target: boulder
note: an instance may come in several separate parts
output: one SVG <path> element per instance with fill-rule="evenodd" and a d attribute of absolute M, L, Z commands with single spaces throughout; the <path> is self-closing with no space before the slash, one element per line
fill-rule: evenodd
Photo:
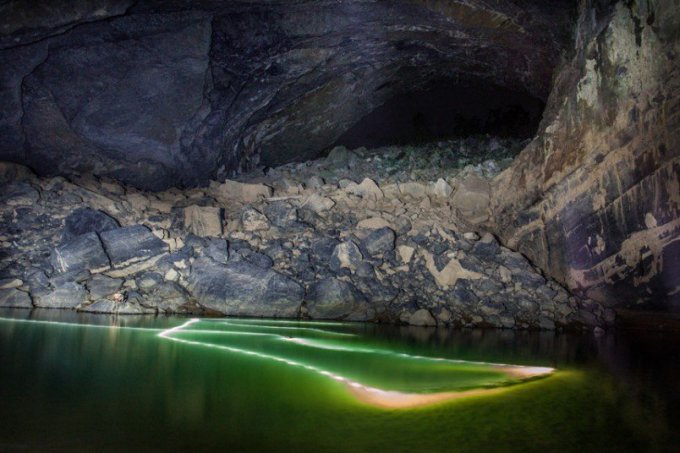
<path fill-rule="evenodd" d="M 188 280 L 187 288 L 190 294 L 203 306 L 227 315 L 240 316 L 285 317 L 296 317 L 304 294 L 303 288 L 292 280 L 270 269 L 264 269 L 246 261 L 231 261 L 225 265 L 204 258 L 194 261 Z"/>
<path fill-rule="evenodd" d="M 461 180 L 457 186 L 455 191 L 451 198 L 451 203 L 461 214 L 467 221 L 474 224 L 478 224 L 488 220 L 489 213 L 490 193 L 490 186 L 487 180 L 475 175 L 471 175 L 466 178 Z"/>
<path fill-rule="evenodd" d="M 246 208 L 241 215 L 241 223 L 244 230 L 252 232 L 268 230 L 270 227 L 270 223 L 266 216 L 257 210 L 253 208 Z"/>
<path fill-rule="evenodd" d="M 149 229 L 142 225 L 136 225 L 102 232 L 100 235 L 105 250 L 111 261 L 112 266 L 118 269 L 126 267 L 139 262 L 148 260 L 159 256 L 168 251 L 168 245 L 153 234 Z"/>
<path fill-rule="evenodd" d="M 204 237 L 212 237 L 223 235 L 222 209 L 218 207 L 202 206 L 192 205 L 184 208 L 184 226 L 187 231 L 197 236 Z"/>
<path fill-rule="evenodd" d="M 68 242 L 77 237 L 89 233 L 99 233 L 115 229 L 120 227 L 119 223 L 113 218 L 107 214 L 101 211 L 89 208 L 80 208 L 75 210 L 66 217 L 64 229 L 62 235 L 62 243 Z"/>
<path fill-rule="evenodd" d="M 25 292 L 12 288 L 10 289 L 0 289 L 0 308 L 33 308 L 31 298 L 29 294 Z"/>
<path fill-rule="evenodd" d="M 426 309 L 419 309 L 410 316 L 408 321 L 410 325 L 419 326 L 436 326 L 437 322 L 430 312 Z"/>
<path fill-rule="evenodd" d="M 317 214 L 321 214 L 331 209 L 335 206 L 335 202 L 329 198 L 315 193 L 308 197 L 302 205 L 301 207 L 305 207 Z"/>
<path fill-rule="evenodd" d="M 333 278 L 327 278 L 317 282 L 312 286 L 306 299 L 307 303 L 306 305 L 308 314 L 312 319 L 339 319 L 363 321 L 372 319 L 373 315 L 373 311 L 371 307 L 367 302 L 362 294 L 350 283 Z"/>
<path fill-rule="evenodd" d="M 169 280 L 158 285 L 150 292 L 146 294 L 142 303 L 145 306 L 155 308 L 166 313 L 172 313 L 183 312 L 182 307 L 187 304 L 190 298 L 189 294 L 178 284 Z"/>
<path fill-rule="evenodd" d="M 273 193 L 273 189 L 263 184 L 256 184 L 242 183 L 235 181 L 228 180 L 220 184 L 213 182 L 210 187 L 209 192 L 214 197 L 223 204 L 228 204 L 235 201 L 242 203 L 253 203 L 263 198 L 267 198 L 271 197 Z"/>
<path fill-rule="evenodd" d="M 331 256 L 329 265 L 332 270 L 337 271 L 344 268 L 350 269 L 352 271 L 356 271 L 357 268 L 362 261 L 363 257 L 359 248 L 353 241 L 346 241 L 339 244 L 335 247 Z"/>
<path fill-rule="evenodd" d="M 87 288 L 89 292 L 91 300 L 96 300 L 104 298 L 113 294 L 119 291 L 123 284 L 123 279 L 110 277 L 103 275 L 95 275 L 85 282 Z"/>
<path fill-rule="evenodd" d="M 295 226 L 298 222 L 297 209 L 289 203 L 282 201 L 278 201 L 266 205 L 264 208 L 264 213 L 271 222 L 274 225 L 280 228 L 289 228 Z"/>
<path fill-rule="evenodd" d="M 369 233 L 361 243 L 370 256 L 378 256 L 388 252 L 394 250 L 396 237 L 394 231 L 388 227 L 384 227 L 374 230 L 370 234 Z"/>
<path fill-rule="evenodd" d="M 365 178 L 360 184 L 352 183 L 347 186 L 344 190 L 348 193 L 356 195 L 361 197 L 366 200 L 378 200 L 383 198 L 384 196 L 383 192 L 373 180 L 369 178 Z"/>
<path fill-rule="evenodd" d="M 92 232 L 77 236 L 67 242 L 60 245 L 53 249 L 50 259 L 52 266 L 58 273 L 75 272 L 87 270 L 93 273 L 101 272 L 110 268 L 110 264 L 109 257 L 102 246 L 100 239 L 96 232 Z"/>
<path fill-rule="evenodd" d="M 75 282 L 66 282 L 55 288 L 47 294 L 38 296 L 34 300 L 35 307 L 46 308 L 73 309 L 86 302 L 87 300 L 87 292 L 83 287 L 83 286 Z"/>
<path fill-rule="evenodd" d="M 435 197 L 440 198 L 448 198 L 453 193 L 453 189 L 444 179 L 440 178 L 430 187 L 430 194 Z"/>

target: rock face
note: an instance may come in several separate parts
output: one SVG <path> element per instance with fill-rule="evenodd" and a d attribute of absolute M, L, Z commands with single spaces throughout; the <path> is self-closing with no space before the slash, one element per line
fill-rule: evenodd
<path fill-rule="evenodd" d="M 493 184 L 494 229 L 509 247 L 519 250 L 575 292 L 610 305 L 658 307 L 680 311 L 680 142 L 680 65 L 680 10 L 676 1 L 662 0 L 657 2 L 583 2 L 577 33 L 575 57 L 560 71 L 549 101 L 540 133 L 507 171 L 500 175 Z"/>
<path fill-rule="evenodd" d="M 443 80 L 456 81 L 463 90 L 471 79 L 545 100 L 559 52 L 567 44 L 572 2 L 506 1 L 365 2 L 360 0 L 276 2 L 155 1 L 98 0 L 75 5 L 45 0 L 26 2 L 15 0 L 0 4 L 0 95 L 0 159 L 26 163 L 42 175 L 96 173 L 149 189 L 202 183 L 255 167 L 312 158 L 327 149 L 364 116 L 388 100 Z"/>
<path fill-rule="evenodd" d="M 243 261 L 222 265 L 209 260 L 198 260 L 192 266 L 188 287 L 191 293 L 195 295 L 200 304 L 208 308 L 227 315 L 238 315 L 272 317 L 296 317 L 305 292 L 298 284 L 280 274 Z"/>

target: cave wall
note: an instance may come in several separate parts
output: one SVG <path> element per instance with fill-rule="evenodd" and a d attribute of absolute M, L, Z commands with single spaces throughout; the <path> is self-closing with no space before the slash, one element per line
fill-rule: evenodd
<path fill-rule="evenodd" d="M 630 306 L 680 310 L 680 64 L 680 2 L 676 0 L 614 2 L 582 1 L 573 59 L 560 69 L 544 117 L 540 132 L 509 169 L 494 181 L 494 229 L 510 247 L 520 250 L 541 267 L 579 293 L 612 306 Z"/>
<path fill-rule="evenodd" d="M 141 188 L 156 190 L 173 185 L 194 186 L 263 164 L 269 165 L 319 156 L 364 116 L 393 97 L 440 80 L 473 80 L 520 92 L 544 100 L 549 92 L 553 70 L 571 37 L 572 1 L 448 0 L 323 0 L 268 1 L 92 0 L 79 2 L 10 0 L 0 3 L 0 138 L 0 159 L 26 164 L 42 175 L 91 173 L 109 176 Z"/>

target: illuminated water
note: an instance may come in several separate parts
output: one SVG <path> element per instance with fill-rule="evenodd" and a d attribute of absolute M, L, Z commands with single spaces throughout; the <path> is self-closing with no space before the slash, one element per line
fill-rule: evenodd
<path fill-rule="evenodd" d="M 0 451 L 204 450 L 315 451 L 456 451 L 469 450 L 574 451 L 667 451 L 678 445 L 680 420 L 680 342 L 672 336 L 630 335 L 563 335 L 493 331 L 455 331 L 333 323 L 305 323 L 257 320 L 117 317 L 90 316 L 58 311 L 34 312 L 0 310 Z M 413 408 L 385 409 L 363 400 L 354 391 L 358 388 L 370 393 L 393 395 L 465 392 L 474 389 L 501 388 L 488 393 Z M 551 376 L 521 382 L 498 363 L 557 369 Z"/>

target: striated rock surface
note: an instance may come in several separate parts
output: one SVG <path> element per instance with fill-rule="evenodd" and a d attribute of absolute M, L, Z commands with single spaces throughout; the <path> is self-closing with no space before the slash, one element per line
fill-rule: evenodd
<path fill-rule="evenodd" d="M 578 24 L 574 58 L 559 71 L 540 133 L 509 168 L 493 182 L 494 229 L 507 245 L 524 253 L 543 269 L 576 292 L 611 306 L 641 306 L 680 310 L 680 114 L 680 10 L 676 1 L 663 0 L 656 2 L 584 2 Z"/>

